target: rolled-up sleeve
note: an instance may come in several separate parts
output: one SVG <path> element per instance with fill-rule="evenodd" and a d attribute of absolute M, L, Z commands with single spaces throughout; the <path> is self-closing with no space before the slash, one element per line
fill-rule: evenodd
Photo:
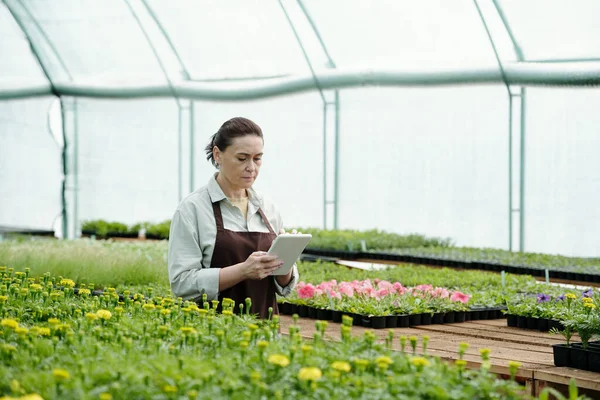
<path fill-rule="evenodd" d="M 168 254 L 168 271 L 171 288 L 173 294 L 186 300 L 199 298 L 203 293 L 207 294 L 209 300 L 216 299 L 219 293 L 219 269 L 213 268 L 203 268 L 199 233 L 192 222 L 192 216 L 187 216 L 184 209 L 177 209 L 171 221 Z"/>

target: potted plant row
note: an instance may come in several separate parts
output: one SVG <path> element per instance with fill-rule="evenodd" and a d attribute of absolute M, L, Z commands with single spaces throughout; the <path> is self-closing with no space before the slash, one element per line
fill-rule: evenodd
<path fill-rule="evenodd" d="M 473 320 L 503 318 L 502 307 L 478 307 L 468 304 L 472 296 L 464 293 L 430 285 L 418 285 L 414 287 L 405 287 L 397 282 L 392 283 L 386 281 L 366 279 L 362 281 L 344 282 L 328 281 L 315 285 L 300 282 L 292 296 L 287 299 L 280 299 L 280 313 L 290 315 L 297 314 L 301 317 L 341 322 L 343 314 L 352 317 L 353 324 L 378 329 L 461 322 Z"/>
<path fill-rule="evenodd" d="M 561 315 L 562 329 L 553 329 L 549 332 L 561 334 L 565 340 L 565 344 L 557 344 L 553 345 L 554 364 L 557 366 L 563 366 L 596 372 L 600 372 L 600 341 L 593 340 L 600 337 L 600 295 L 597 293 L 579 298 L 573 294 L 570 293 L 566 295 L 564 311 Z M 573 334 L 578 334 L 581 342 L 572 342 Z"/>

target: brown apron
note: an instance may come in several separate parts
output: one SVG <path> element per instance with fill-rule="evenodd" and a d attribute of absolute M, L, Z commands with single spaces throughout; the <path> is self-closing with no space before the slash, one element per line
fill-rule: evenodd
<path fill-rule="evenodd" d="M 237 232 L 224 229 L 223 220 L 219 202 L 212 203 L 217 228 L 217 232 L 211 264 L 211 268 L 223 268 L 243 262 L 255 251 L 268 251 L 276 235 L 260 207 L 258 211 L 269 232 Z M 235 312 L 239 312 L 239 304 L 244 304 L 245 313 L 245 299 L 249 297 L 252 301 L 250 313 L 259 315 L 263 319 L 268 318 L 268 308 L 273 306 L 273 315 L 278 314 L 274 277 L 269 276 L 261 280 L 245 280 L 231 287 L 220 292 L 218 299 L 229 298 L 235 301 Z"/>

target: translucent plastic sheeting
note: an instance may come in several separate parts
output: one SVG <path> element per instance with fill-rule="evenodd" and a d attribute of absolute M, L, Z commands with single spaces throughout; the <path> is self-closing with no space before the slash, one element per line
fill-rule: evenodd
<path fill-rule="evenodd" d="M 520 1 L 516 0 L 499 0 L 499 1 L 518 43 L 523 49 L 524 55 L 526 60 L 592 58 L 600 59 L 600 25 L 598 17 L 600 13 L 600 2 L 596 0 L 553 1 L 537 0 Z"/>
<path fill-rule="evenodd" d="M 312 16 L 333 59 L 339 68 L 370 68 L 409 69 L 421 67 L 431 68 L 474 67 L 488 67 L 497 65 L 494 55 L 482 23 L 472 0 L 448 1 L 443 0 L 407 1 L 348 2 L 343 0 L 327 1 L 304 0 L 304 3 Z"/>
<path fill-rule="evenodd" d="M 585 256 L 600 256 L 600 190 L 600 160 L 598 156 L 600 145 L 598 104 L 600 104 L 600 89 L 579 90 L 569 89 L 527 89 L 526 160 L 526 179 L 525 202 L 526 207 L 525 246 L 528 251 L 555 252 Z"/>
<path fill-rule="evenodd" d="M 176 8 L 170 2 L 148 0 L 149 5 L 168 34 L 193 79 L 219 79 L 267 76 L 297 73 L 305 73 L 309 71 L 283 12 L 277 1 L 243 0 L 231 0 L 219 1 L 218 5 L 210 1 L 188 0 L 178 1 Z"/>
<path fill-rule="evenodd" d="M 205 158 L 204 149 L 211 135 L 216 132 L 223 122 L 234 116 L 242 116 L 250 118 L 260 125 L 263 131 L 265 143 L 263 163 L 255 187 L 276 204 L 280 211 L 286 227 L 314 227 L 322 225 L 323 217 L 323 125 L 321 100 L 316 93 L 311 93 L 280 98 L 232 104 L 228 103 L 196 102 L 197 152 L 197 169 L 196 177 L 197 187 L 205 185 L 210 177 L 216 170 Z"/>
<path fill-rule="evenodd" d="M 124 0 L 108 0 L 100 2 L 89 0 L 63 0 L 50 2 L 37 0 L 6 0 L 13 8 L 26 27 L 47 65 L 52 79 L 68 79 L 67 75 L 56 58 L 53 51 L 38 29 L 26 10 L 30 11 L 39 24 L 65 65 L 67 70 L 75 81 L 85 81 L 93 79 L 100 79 L 118 81 L 149 81 L 164 80 L 162 71 L 131 11 Z M 21 1 L 26 7 L 21 7 Z"/>
<path fill-rule="evenodd" d="M 375 228 L 400 233 L 420 233 L 431 236 L 452 238 L 457 245 L 505 248 L 508 244 L 508 114 L 506 89 L 500 86 L 495 87 L 422 89 L 379 89 L 347 90 L 341 92 L 340 228 L 367 229 Z"/>
<path fill-rule="evenodd" d="M 102 219 L 112 220 L 131 224 L 144 221 L 157 222 L 170 217 L 178 198 L 177 157 L 178 119 L 177 108 L 173 100 L 121 101 L 90 100 L 79 99 L 78 104 L 79 189 L 78 210 L 79 220 Z M 73 144 L 74 131 L 69 131 L 69 142 Z"/>
<path fill-rule="evenodd" d="M 27 40 L 8 10 L 3 3 L 0 3 L 0 55 L 0 80 L 4 85 L 9 83 L 16 84 L 26 84 L 45 83 L 47 81 L 37 61 L 31 52 Z"/>
<path fill-rule="evenodd" d="M 49 132 L 46 122 L 51 102 L 56 100 L 48 98 L 0 102 L 0 226 L 46 230 L 58 229 L 57 223 L 60 222 L 62 169 L 60 145 Z"/>

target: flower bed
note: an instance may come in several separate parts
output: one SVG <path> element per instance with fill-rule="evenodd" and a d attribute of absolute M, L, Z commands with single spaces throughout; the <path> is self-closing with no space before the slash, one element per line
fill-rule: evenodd
<path fill-rule="evenodd" d="M 343 314 L 352 317 L 354 325 L 360 325 L 377 329 L 403 327 L 432 324 L 462 322 L 466 320 L 496 318 L 502 318 L 501 308 L 471 308 L 468 304 L 472 296 L 455 290 L 423 284 L 412 287 L 405 287 L 399 282 L 392 282 L 377 279 L 373 280 L 367 279 L 360 281 L 356 280 L 349 282 L 326 281 L 316 285 L 302 282 L 298 284 L 294 293 L 290 298 L 280 299 L 280 308 L 282 313 L 291 315 L 297 313 L 299 316 L 341 322 Z"/>
<path fill-rule="evenodd" d="M 280 337 L 277 317 L 262 322 L 249 315 L 233 315 L 232 310 L 236 305 L 224 300 L 222 315 L 215 312 L 217 302 L 205 302 L 202 307 L 170 297 L 147 298 L 137 293 L 123 293 L 122 302 L 113 288 L 107 288 L 102 296 L 93 296 L 90 288 L 80 286 L 75 294 L 74 281 L 46 275 L 40 280 L 29 278 L 28 273 L 0 268 L 0 360 L 0 396 L 35 399 L 129 398 L 194 399 L 253 398 L 434 398 L 451 393 L 454 399 L 490 398 L 521 399 L 525 392 L 513 379 L 501 380 L 489 372 L 489 351 L 482 351 L 482 369 L 468 370 L 462 357 L 452 366 L 434 357 L 416 355 L 417 339 L 389 335 L 385 343 L 376 343 L 374 333 L 367 332 L 363 337 L 353 337 L 347 319 L 341 327 L 342 342 L 324 341 L 325 322 L 316 322 L 317 332 L 311 340 L 302 340 L 297 325 L 290 326 L 289 336 Z M 389 350 L 394 340 L 399 340 L 403 351 L 397 352 Z M 516 374 L 518 362 L 509 365 L 512 377 Z M 426 354 L 425 337 L 422 346 Z"/>

